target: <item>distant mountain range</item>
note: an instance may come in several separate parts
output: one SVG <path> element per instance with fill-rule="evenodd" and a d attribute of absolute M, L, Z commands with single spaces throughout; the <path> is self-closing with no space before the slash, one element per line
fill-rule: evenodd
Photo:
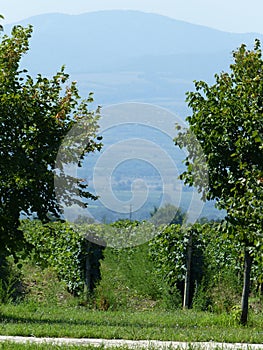
<path fill-rule="evenodd" d="M 263 39 L 262 35 L 253 33 L 239 34 L 228 33 L 206 27 L 185 22 L 154 14 L 131 11 L 114 10 L 89 13 L 79 15 L 49 14 L 32 17 L 19 23 L 23 25 L 32 24 L 34 28 L 29 54 L 23 59 L 23 63 L 34 74 L 41 72 L 46 75 L 56 72 L 63 63 L 71 75 L 78 80 L 83 91 L 94 90 L 96 99 L 101 104 L 130 100 L 151 101 L 156 100 L 183 100 L 185 91 L 192 87 L 191 82 L 195 79 L 201 79 L 211 81 L 215 72 L 226 70 L 231 60 L 231 52 L 243 43 L 252 46 L 255 38 Z M 5 28 L 8 33 L 12 26 L 10 25 Z"/>

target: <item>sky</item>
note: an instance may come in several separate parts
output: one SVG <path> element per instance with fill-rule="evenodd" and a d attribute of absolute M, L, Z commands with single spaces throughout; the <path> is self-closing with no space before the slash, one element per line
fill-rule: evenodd
<path fill-rule="evenodd" d="M 26 18 L 39 14 L 57 12 L 71 14 L 77 14 L 102 10 L 121 9 L 128 9 L 141 11 L 155 13 L 186 21 L 191 23 L 203 25 L 224 31 L 240 33 L 251 32 L 263 33 L 263 0 L 164 0 L 69 0 L 0 0 L 0 13 L 4 15 L 6 19 L 1 23 L 13 23 Z"/>

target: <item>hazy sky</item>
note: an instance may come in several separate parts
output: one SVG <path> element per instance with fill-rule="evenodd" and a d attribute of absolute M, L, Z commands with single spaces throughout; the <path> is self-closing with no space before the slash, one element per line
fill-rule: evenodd
<path fill-rule="evenodd" d="M 93 11 L 113 9 L 130 9 L 143 11 L 157 13 L 193 23 L 200 24 L 230 32 L 254 32 L 263 33 L 263 0 L 167 0 L 73 0 L 0 0 L 0 12 L 6 17 L 3 23 L 11 23 L 38 14 L 52 12 L 59 12 L 71 14 L 75 14 Z"/>

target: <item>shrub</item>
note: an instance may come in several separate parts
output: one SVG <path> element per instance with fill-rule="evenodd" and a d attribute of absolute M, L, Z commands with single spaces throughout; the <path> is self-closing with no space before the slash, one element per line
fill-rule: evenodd
<path fill-rule="evenodd" d="M 18 299 L 23 297 L 23 293 L 24 291 L 20 279 L 21 275 L 19 265 L 15 264 L 12 256 L 8 257 L 0 256 L 0 303 L 6 303 L 18 300 Z"/>
<path fill-rule="evenodd" d="M 102 248 L 93 243 L 89 242 L 82 233 L 69 224 L 62 222 L 55 222 L 44 224 L 37 220 L 32 221 L 26 220 L 22 222 L 22 227 L 26 240 L 32 246 L 30 253 L 32 260 L 44 267 L 52 267 L 56 272 L 60 280 L 65 282 L 69 291 L 76 295 L 82 294 L 85 285 L 89 292 L 93 290 L 96 282 L 100 278 L 99 267 L 99 259 L 102 257 L 101 252 Z"/>

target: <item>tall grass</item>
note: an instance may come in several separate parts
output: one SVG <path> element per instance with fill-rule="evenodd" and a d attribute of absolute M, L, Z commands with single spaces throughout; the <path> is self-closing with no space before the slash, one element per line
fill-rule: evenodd
<path fill-rule="evenodd" d="M 180 307 L 181 303 L 180 296 L 175 291 L 174 295 L 170 295 L 165 281 L 161 279 L 157 273 L 153 262 L 150 257 L 147 243 L 137 247 L 120 250 L 107 248 L 104 252 L 104 259 L 101 263 L 101 280 L 97 287 L 95 292 L 96 306 L 102 310 L 128 310 L 145 310 L 160 308 L 175 308 Z"/>

